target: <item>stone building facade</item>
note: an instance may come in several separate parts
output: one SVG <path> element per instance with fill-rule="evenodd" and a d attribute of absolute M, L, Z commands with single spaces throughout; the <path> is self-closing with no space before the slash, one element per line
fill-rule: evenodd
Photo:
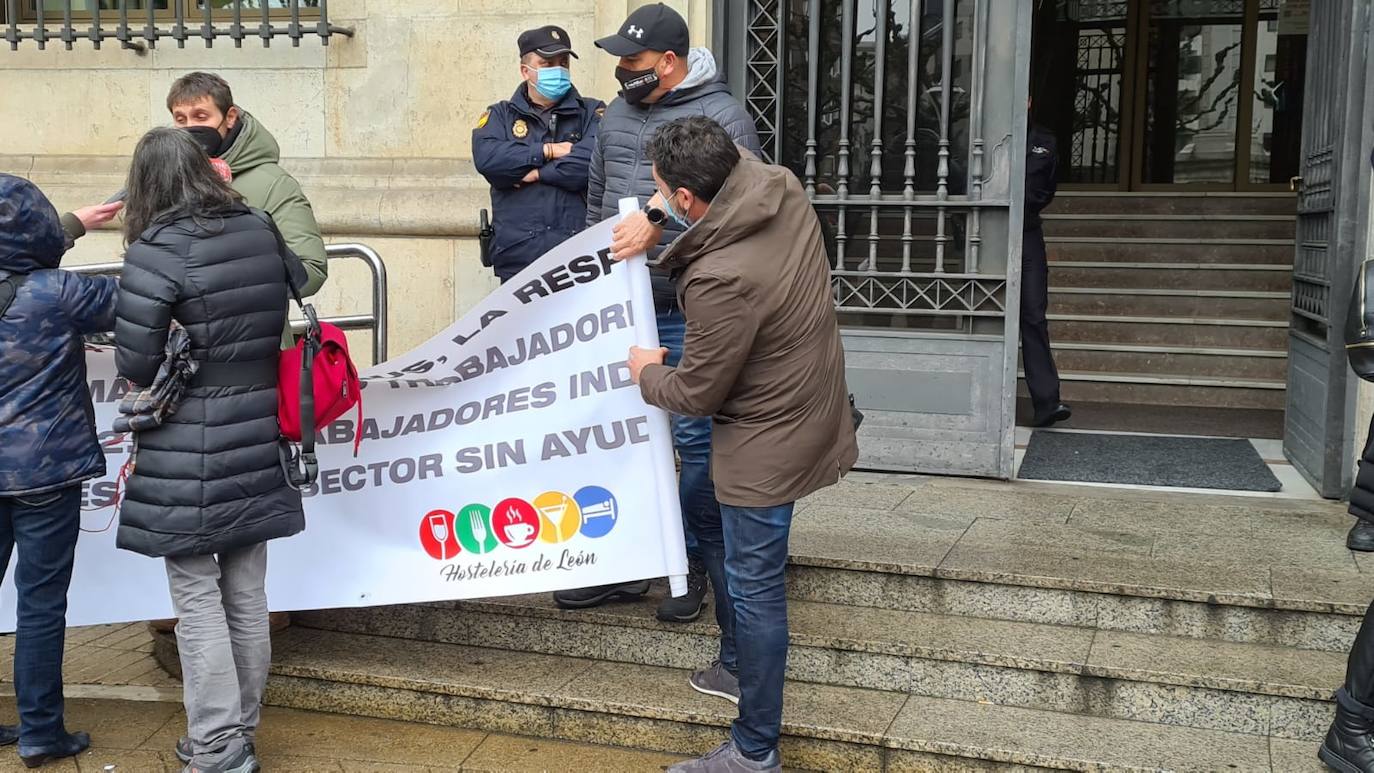
<path fill-rule="evenodd" d="M 109 40 L 97 51 L 88 40 L 77 40 L 69 52 L 59 40 L 41 50 L 30 40 L 0 54 L 0 170 L 34 178 L 62 209 L 101 201 L 120 188 L 133 145 L 147 128 L 170 123 L 164 100 L 170 83 L 189 70 L 217 71 L 232 85 L 237 103 L 261 120 L 282 145 L 283 166 L 299 179 L 313 203 L 327 242 L 363 242 L 380 252 L 388 267 L 390 286 L 390 353 L 403 353 L 451 323 L 495 286 L 491 273 L 480 265 L 476 238 L 479 208 L 489 206 L 488 189 L 471 164 L 470 132 L 487 104 L 509 97 L 519 81 L 516 36 L 525 29 L 550 23 L 566 27 L 581 57 L 573 63 L 574 81 L 582 92 L 608 100 L 616 94 L 615 59 L 593 47 L 594 38 L 611 33 L 642 0 L 334 0 L 328 4 L 331 23 L 356 29 L 353 37 L 334 35 L 327 46 L 311 35 L 294 47 L 283 38 L 266 47 L 250 37 L 240 49 L 221 39 L 212 48 L 194 37 L 182 48 L 168 40 L 145 52 L 130 51 Z M 355 261 L 336 261 L 317 305 L 328 314 L 364 313 L 369 307 L 370 278 L 365 265 Z M 115 261 L 123 252 L 117 230 L 88 235 L 68 259 L 70 264 Z M 709 45 L 709 0 L 669 0 L 690 22 L 694 45 Z M 360 360 L 371 350 L 368 332 L 351 333 Z"/>

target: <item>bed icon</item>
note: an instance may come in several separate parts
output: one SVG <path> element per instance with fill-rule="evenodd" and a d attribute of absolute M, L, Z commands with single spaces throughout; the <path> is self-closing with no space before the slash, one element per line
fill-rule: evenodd
<path fill-rule="evenodd" d="M 574 497 L 581 511 L 583 521 L 581 533 L 590 538 L 600 538 L 610 533 L 618 521 L 619 512 L 617 499 L 607 490 L 598 486 L 589 486 L 578 490 Z"/>

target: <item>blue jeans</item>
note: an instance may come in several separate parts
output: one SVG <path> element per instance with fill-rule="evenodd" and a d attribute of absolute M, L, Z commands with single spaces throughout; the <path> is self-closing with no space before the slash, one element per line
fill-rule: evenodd
<path fill-rule="evenodd" d="M 0 577 L 7 571 L 16 543 L 19 551 L 14 581 L 18 592 L 14 676 L 20 725 L 20 743 L 27 747 L 55 744 L 65 733 L 62 673 L 67 596 L 80 526 L 81 486 L 73 486 L 60 490 L 31 496 L 0 498 Z"/>
<path fill-rule="evenodd" d="M 711 435 L 712 419 L 708 417 L 689 417 L 673 415 L 671 421 L 674 446 L 680 461 L 679 492 L 687 553 L 690 558 L 702 559 L 701 540 L 705 539 L 718 546 L 722 544 L 720 506 L 716 500 L 714 488 L 710 475 Z M 675 368 L 682 358 L 686 322 L 681 312 L 677 309 L 657 314 L 656 322 L 661 346 L 670 350 L 664 364 Z"/>
<path fill-rule="evenodd" d="M 721 622 L 721 662 L 738 675 L 740 689 L 739 715 L 732 727 L 732 739 L 745 756 L 761 761 L 777 749 L 781 727 L 784 679 L 789 642 L 785 574 L 794 502 L 778 506 L 755 508 L 721 505 L 724 537 L 724 574 L 728 589 L 726 622 Z"/>

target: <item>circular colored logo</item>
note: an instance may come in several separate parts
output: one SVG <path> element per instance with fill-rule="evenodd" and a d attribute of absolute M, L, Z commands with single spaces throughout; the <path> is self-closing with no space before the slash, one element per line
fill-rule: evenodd
<path fill-rule="evenodd" d="M 587 486 L 576 492 L 574 499 L 579 508 L 582 521 L 581 532 L 584 536 L 591 538 L 600 538 L 610 533 L 618 519 L 618 503 L 610 491 L 598 486 Z"/>
<path fill-rule="evenodd" d="M 492 510 L 491 525 L 497 539 L 508 547 L 516 549 L 528 547 L 538 539 L 541 525 L 541 520 L 539 515 L 531 504 L 519 498 L 511 498 L 502 501 Z"/>
<path fill-rule="evenodd" d="M 582 523 L 580 509 L 576 501 L 561 492 L 546 492 L 533 499 L 533 504 L 541 518 L 540 540 L 553 544 L 565 542 L 577 534 Z"/>
<path fill-rule="evenodd" d="M 491 509 L 482 504 L 472 504 L 462 508 L 456 516 L 455 527 L 457 538 L 463 549 L 476 554 L 489 553 L 498 546 L 498 538 L 491 524 Z"/>
<path fill-rule="evenodd" d="M 426 553 L 436 560 L 445 561 L 456 557 L 461 551 L 454 527 L 455 515 L 451 512 L 442 509 L 429 512 L 421 521 L 419 532 L 420 542 Z"/>

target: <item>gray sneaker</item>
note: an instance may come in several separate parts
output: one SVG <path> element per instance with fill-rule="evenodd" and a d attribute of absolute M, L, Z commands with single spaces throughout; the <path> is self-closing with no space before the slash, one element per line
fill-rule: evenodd
<path fill-rule="evenodd" d="M 190 738 L 186 736 L 182 736 L 178 741 L 175 748 L 175 752 L 178 759 L 183 765 L 189 764 L 193 758 L 194 754 L 192 742 Z M 245 742 L 250 754 L 255 755 L 255 749 L 254 742 L 250 740 Z"/>
<path fill-rule="evenodd" d="M 765 761 L 755 761 L 746 757 L 738 750 L 733 741 L 729 741 L 700 758 L 677 764 L 668 768 L 666 773 L 781 773 L 780 756 L 775 749 Z"/>
<path fill-rule="evenodd" d="M 724 667 L 718 659 L 705 669 L 695 671 L 689 679 L 689 686 L 701 693 L 727 699 L 738 706 L 740 699 L 740 694 L 738 678 Z"/>
<path fill-rule="evenodd" d="M 183 769 L 183 773 L 260 773 L 261 767 L 254 750 L 250 745 L 244 744 L 238 750 L 215 762 L 204 763 L 192 761 Z"/>

